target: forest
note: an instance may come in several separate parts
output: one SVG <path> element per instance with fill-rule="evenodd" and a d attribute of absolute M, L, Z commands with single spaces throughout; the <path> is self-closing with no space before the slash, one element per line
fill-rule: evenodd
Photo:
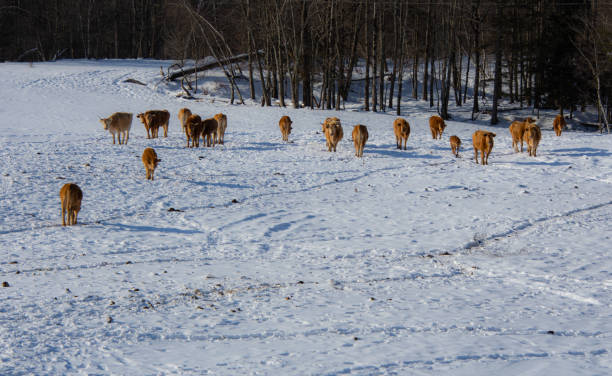
<path fill-rule="evenodd" d="M 476 97 L 491 98 L 491 123 L 496 125 L 499 100 L 506 100 L 511 106 L 556 109 L 562 114 L 591 107 L 597 109 L 602 129 L 607 128 L 611 113 L 609 99 L 612 92 L 612 31 L 610 27 L 612 2 L 591 0 L 283 0 L 48 0 L 1 0 L 0 21 L 3 31 L 0 37 L 0 59 L 6 61 L 51 61 L 59 59 L 149 58 L 176 60 L 179 67 L 189 60 L 200 61 L 209 56 L 215 57 L 232 87 L 232 102 L 248 97 L 269 106 L 276 102 L 282 106 L 341 109 L 355 79 L 364 80 L 359 93 L 365 111 L 400 111 L 401 94 L 429 102 L 443 118 L 450 119 L 448 105 L 451 100 L 458 106 L 472 106 L 472 118 L 482 110 Z M 250 80 L 249 93 L 241 93 L 235 84 L 238 79 Z"/>

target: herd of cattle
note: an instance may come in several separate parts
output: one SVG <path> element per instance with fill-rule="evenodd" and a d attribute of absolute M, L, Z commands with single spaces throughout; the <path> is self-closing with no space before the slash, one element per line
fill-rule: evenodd
<path fill-rule="evenodd" d="M 204 120 L 198 115 L 194 114 L 187 108 L 182 108 L 177 114 L 187 141 L 187 147 L 199 147 L 200 137 L 207 147 L 224 144 L 224 136 L 227 126 L 227 116 L 220 113 Z M 521 143 L 521 153 L 526 142 L 529 155 L 535 157 L 538 145 L 541 139 L 541 130 L 532 118 L 528 117 L 523 121 L 515 121 L 509 126 L 514 151 L 518 153 L 518 143 Z M 63 226 L 76 224 L 83 194 L 80 188 L 75 183 L 67 183 L 60 190 Z M 114 145 L 116 134 L 119 144 L 127 144 L 133 117 L 133 113 L 117 112 L 108 117 L 99 120 L 112 135 Z M 147 138 L 157 138 L 160 126 L 164 131 L 164 137 L 167 137 L 170 114 L 167 110 L 151 110 L 137 115 L 147 131 Z M 486 165 L 494 144 L 495 133 L 478 129 L 472 136 L 475 160 L 478 164 L 478 153 L 481 152 L 481 164 Z M 344 135 L 340 120 L 336 117 L 329 117 L 321 124 L 328 151 L 336 151 L 337 145 Z M 410 125 L 404 118 L 397 118 L 393 123 L 397 149 L 406 149 L 406 144 L 410 134 Z M 369 136 L 367 127 L 363 125 L 354 125 L 352 136 L 357 157 L 362 157 L 364 148 Z M 146 172 L 146 179 L 154 180 L 154 171 L 160 161 L 154 149 L 149 147 L 144 150 L 142 159 Z M 434 115 L 429 120 L 432 139 L 441 139 L 446 125 L 440 116 Z M 284 141 L 288 141 L 292 128 L 292 121 L 289 116 L 283 116 L 278 123 Z M 559 137 L 566 126 L 563 116 L 559 115 L 552 121 L 555 134 Z M 451 151 L 458 158 L 461 140 L 453 134 L 450 138 Z M 66 223 L 66 213 L 68 218 Z"/>

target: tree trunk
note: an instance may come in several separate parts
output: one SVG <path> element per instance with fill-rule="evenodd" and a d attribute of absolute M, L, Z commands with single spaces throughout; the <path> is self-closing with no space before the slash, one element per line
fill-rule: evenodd
<path fill-rule="evenodd" d="M 118 39 L 119 35 L 119 12 L 117 11 L 118 5 L 118 0 L 115 0 L 114 2 L 115 16 L 113 21 L 114 31 L 114 53 L 115 59 L 119 59 L 119 43 Z"/>
<path fill-rule="evenodd" d="M 277 19 L 277 43 L 274 49 L 275 65 L 275 84 L 278 88 L 278 92 L 279 104 L 282 107 L 286 107 L 285 100 L 285 77 L 283 57 L 286 55 L 282 45 L 282 32 L 279 19 L 281 16 L 277 8 L 276 21 Z"/>
<path fill-rule="evenodd" d="M 262 99 L 261 106 L 270 106 L 271 102 L 269 94 L 269 87 L 266 83 L 264 76 L 263 63 L 262 65 L 261 56 L 258 54 L 256 55 L 257 59 L 258 67 L 260 79 L 262 90 Z M 269 76 L 269 70 L 268 72 L 268 78 Z"/>
<path fill-rule="evenodd" d="M 601 87 L 599 74 L 595 74 L 596 93 L 598 113 L 600 113 L 604 123 L 605 128 L 606 128 L 608 134 L 610 133 L 610 129 L 609 125 L 608 118 L 604 109 L 603 106 L 601 98 Z M 603 127 L 600 127 L 600 133 L 604 132 L 603 131 Z M 599 58 L 596 55 L 595 59 Z"/>
<path fill-rule="evenodd" d="M 393 108 L 394 88 L 395 84 L 396 76 L 398 72 L 397 66 L 399 62 L 399 58 L 398 57 L 399 53 L 398 49 L 402 48 L 398 46 L 399 40 L 400 30 L 397 23 L 401 24 L 401 20 L 398 20 L 397 6 L 394 2 L 393 6 L 394 10 L 393 15 L 394 24 L 394 28 L 393 55 L 393 68 L 390 80 L 390 85 L 388 106 L 391 110 Z"/>
<path fill-rule="evenodd" d="M 457 67 L 457 62 L 455 57 L 452 62 L 453 84 L 453 90 L 455 98 L 456 104 L 458 106 L 462 106 L 461 83 L 462 61 L 462 55 L 460 51 L 459 58 L 459 67 Z"/>
<path fill-rule="evenodd" d="M 466 103 L 467 99 L 468 83 L 470 67 L 471 57 L 471 51 L 468 50 L 467 55 L 468 60 L 467 61 L 467 65 L 466 72 L 464 89 L 463 98 L 463 103 Z"/>
<path fill-rule="evenodd" d="M 401 116 L 401 101 L 403 85 L 404 67 L 405 61 L 404 63 L 405 52 L 404 47 L 405 49 L 405 39 L 404 34 L 402 31 L 400 41 L 400 47 L 401 51 L 399 56 L 398 83 L 397 97 L 396 108 L 396 112 L 397 116 Z M 401 14 L 401 8 L 400 11 Z"/>
<path fill-rule="evenodd" d="M 534 107 L 539 109 L 541 105 L 542 88 L 544 77 L 544 62 L 545 56 L 543 56 L 544 52 L 544 44 L 545 42 L 543 34 L 544 33 L 543 28 L 544 19 L 543 10 L 543 4 L 541 0 L 537 2 L 536 24 L 535 27 L 537 31 L 538 48 L 536 50 L 536 69 L 535 80 L 533 88 L 533 103 Z"/>
<path fill-rule="evenodd" d="M 293 108 L 300 108 L 300 102 L 299 95 L 300 97 L 299 80 L 299 68 L 302 61 L 302 57 L 304 53 L 303 36 L 304 32 L 304 24 L 302 23 L 298 27 L 295 22 L 297 18 L 294 13 L 294 6 L 292 2 L 289 6 L 291 14 L 291 23 L 292 21 L 291 29 L 293 38 L 290 45 L 291 45 L 292 57 L 287 59 L 287 71 L 289 74 L 291 81 L 291 102 L 293 102 Z M 304 12 L 306 4 L 302 2 L 301 12 L 300 14 Z M 300 34 L 298 39 L 297 30 L 300 29 Z M 293 60 L 293 64 L 291 64 L 291 59 Z"/>
<path fill-rule="evenodd" d="M 348 100 L 350 89 L 352 82 L 352 74 L 357 63 L 358 62 L 357 49 L 359 41 L 359 37 L 360 29 L 362 24 L 361 20 L 362 8 L 362 3 L 359 3 L 358 7 L 355 13 L 356 18 L 354 23 L 354 27 L 352 35 L 352 39 L 351 50 L 349 61 L 349 67 L 347 68 L 346 77 L 343 83 L 342 92 L 342 97 L 344 101 Z"/>
<path fill-rule="evenodd" d="M 272 76 L 271 74 L 272 82 L 272 98 L 277 99 L 279 98 L 279 89 L 278 84 L 279 86 L 278 77 L 278 71 L 275 64 L 269 64 L 268 66 L 271 70 Z M 275 56 L 276 54 L 274 47 L 272 50 L 272 55 Z"/>
<path fill-rule="evenodd" d="M 249 82 L 249 88 L 250 98 L 255 101 L 256 99 L 254 79 L 253 70 L 253 55 L 257 53 L 254 43 L 254 39 L 252 33 L 251 17 L 250 0 L 245 0 L 241 4 L 242 6 L 244 21 L 247 27 L 247 34 L 248 56 Z"/>
<path fill-rule="evenodd" d="M 372 111 L 377 112 L 378 99 L 377 92 L 377 81 L 378 77 L 377 72 L 378 60 L 377 50 L 378 42 L 377 35 L 378 31 L 377 22 L 377 2 L 374 3 L 373 21 L 372 50 L 373 59 L 372 63 L 373 69 L 372 95 Z"/>
<path fill-rule="evenodd" d="M 363 87 L 363 95 L 364 107 L 363 105 L 365 111 L 370 111 L 370 62 L 371 58 L 370 51 L 370 35 L 368 26 L 370 22 L 369 16 L 370 8 L 368 2 L 368 0 L 366 0 L 365 5 L 365 13 L 363 26 L 364 32 L 363 31 L 366 53 L 365 81 Z"/>
<path fill-rule="evenodd" d="M 472 28 L 474 43 L 474 51 L 475 55 L 474 60 L 474 66 L 475 74 L 473 90 L 473 105 L 471 119 L 474 120 L 476 119 L 476 114 L 479 113 L 479 96 L 480 74 L 480 62 L 481 58 L 480 53 L 480 23 L 479 6 L 480 0 L 473 0 L 472 7 Z"/>
<path fill-rule="evenodd" d="M 445 61 L 444 65 L 445 65 L 442 71 L 442 76 L 440 81 L 442 86 L 441 93 L 441 101 L 440 116 L 444 119 L 449 119 L 450 117 L 448 111 L 448 105 L 450 98 L 451 74 L 451 59 L 454 59 L 454 52 L 451 52 L 449 58 Z"/>
<path fill-rule="evenodd" d="M 429 0 L 428 4 L 427 13 L 427 23 L 425 37 L 425 56 L 424 61 L 423 84 L 423 94 L 422 99 L 427 101 L 428 97 L 428 64 L 430 63 L 431 37 L 431 24 L 432 4 L 432 0 Z"/>
<path fill-rule="evenodd" d="M 384 77 L 386 70 L 384 47 L 383 43 L 384 41 L 383 25 L 384 19 L 384 7 L 381 6 L 378 13 L 379 20 L 378 21 L 378 52 L 380 69 L 379 92 L 379 96 L 380 110 L 385 112 L 385 103 L 384 99 L 385 87 L 385 82 Z"/>
<path fill-rule="evenodd" d="M 313 108 L 311 76 L 312 66 L 312 44 L 310 30 L 310 26 L 307 24 L 308 14 L 307 0 L 304 0 L 302 4 L 302 35 L 301 33 L 303 50 L 302 57 L 302 99 L 304 106 Z"/>
<path fill-rule="evenodd" d="M 413 58 L 412 75 L 412 98 L 416 100 L 417 98 L 418 100 L 418 72 L 419 56 L 417 52 L 415 52 L 415 54 Z"/>
<path fill-rule="evenodd" d="M 434 106 L 434 98 L 433 94 L 435 79 L 436 70 L 435 69 L 435 62 L 434 55 L 432 52 L 430 55 L 430 66 L 431 70 L 429 80 L 430 78 L 429 87 L 429 94 L 430 108 Z"/>
<path fill-rule="evenodd" d="M 502 16 L 503 18 L 502 0 L 498 0 L 496 7 L 496 17 L 497 21 L 496 30 L 495 57 L 495 62 L 494 85 L 491 119 L 490 123 L 494 125 L 499 123 L 498 115 L 498 103 L 501 96 L 501 86 L 502 82 L 501 77 L 502 51 Z"/>
<path fill-rule="evenodd" d="M 336 61 L 335 68 L 336 66 L 335 83 L 335 87 L 334 108 L 339 111 L 341 107 L 341 94 L 343 90 L 344 84 L 344 75 L 345 61 L 344 45 L 340 45 L 338 36 L 341 32 L 339 25 L 343 24 L 343 12 L 340 10 L 336 10 L 336 15 L 334 25 L 335 23 L 335 33 L 334 44 L 336 52 Z"/>
<path fill-rule="evenodd" d="M 365 10 L 364 33 L 364 38 L 366 53 L 365 77 L 364 88 L 364 110 L 369 112 L 370 108 L 369 104 L 369 100 L 370 92 L 369 94 L 370 84 L 370 71 L 371 53 L 369 40 L 370 40 L 368 24 L 369 26 L 369 7 L 368 0 L 366 0 L 365 5 Z"/>

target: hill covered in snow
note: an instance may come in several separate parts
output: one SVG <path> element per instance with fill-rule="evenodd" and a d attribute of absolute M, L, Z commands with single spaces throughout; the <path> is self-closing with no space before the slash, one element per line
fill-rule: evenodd
<path fill-rule="evenodd" d="M 602 375 L 611 373 L 612 295 L 611 227 L 612 213 L 612 139 L 607 135 L 569 130 L 557 138 L 552 130 L 553 113 L 541 113 L 542 138 L 536 158 L 512 151 L 508 122 L 531 112 L 510 113 L 499 127 L 465 121 L 460 108 L 454 108 L 442 140 L 431 140 L 427 119 L 433 114 L 427 103 L 406 101 L 404 116 L 412 126 L 407 151 L 396 149 L 392 125 L 395 114 L 359 112 L 357 103 L 340 112 L 227 104 L 216 92 L 224 87 L 208 79 L 211 95 L 198 102 L 176 98 L 177 88 L 159 84 L 159 67 L 171 62 L 142 60 L 74 61 L 37 64 L 1 63 L 0 184 L 0 274 L 2 279 L 0 318 L 0 374 L 358 374 L 498 374 Z M 138 113 L 163 107 L 171 113 L 169 138 L 147 139 L 143 126 L 135 117 L 127 146 L 114 145 L 97 119 L 117 111 Z M 176 115 L 183 106 L 206 118 L 223 111 L 229 119 L 225 145 L 188 150 Z M 77 227 L 61 227 L 59 190 L 66 181 L 78 184 L 85 193 Z M 478 128 L 497 133 L 488 167 L 475 164 L 470 136 Z M 327 152 L 320 124 L 328 115 L 341 118 L 345 135 L 335 154 Z M 370 135 L 362 160 L 355 157 L 350 132 L 354 124 L 366 124 Z M 153 182 L 147 181 L 140 157 L 145 147 L 153 147 L 161 160 Z M 289 143 L 282 142 L 277 120 L 287 114 L 294 121 Z M 463 141 L 459 159 L 452 156 L 447 138 L 455 134 Z M 124 82 L 128 77 L 144 82 L 144 86 Z"/>

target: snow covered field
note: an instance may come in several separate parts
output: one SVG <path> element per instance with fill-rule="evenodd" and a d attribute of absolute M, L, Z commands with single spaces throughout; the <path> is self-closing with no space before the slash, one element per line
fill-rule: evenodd
<path fill-rule="evenodd" d="M 507 119 L 499 127 L 450 120 L 442 140 L 431 140 L 427 120 L 433 114 L 425 102 L 405 102 L 405 116 L 412 127 L 407 150 L 396 150 L 392 127 L 393 114 L 260 107 L 254 104 L 230 106 L 222 100 L 195 102 L 175 98 L 178 91 L 159 84 L 159 67 L 168 61 L 64 61 L 42 64 L 0 63 L 0 280 L 10 285 L 0 289 L 0 374 L 69 374 L 377 375 L 381 374 L 466 375 L 608 375 L 612 373 L 612 137 L 569 130 L 558 139 L 551 130 L 553 113 L 542 113 L 543 138 L 536 158 L 512 152 Z M 115 145 L 97 119 L 117 111 L 140 112 L 164 108 L 171 112 L 169 138 L 147 140 L 143 125 L 135 117 L 127 146 Z M 229 116 L 225 146 L 187 150 L 176 114 L 185 106 L 206 118 L 221 111 Z M 61 227 L 59 190 L 65 182 L 76 182 L 85 193 L 77 227 Z M 488 167 L 475 164 L 470 135 L 479 127 L 498 133 Z M 336 153 L 327 153 L 319 124 L 328 116 L 340 116 L 346 133 Z M 350 132 L 357 122 L 368 126 L 370 136 L 362 161 L 355 158 Z M 150 145 L 162 160 L 154 182 L 146 181 L 140 155 Z M 294 120 L 290 143 L 282 142 L 277 122 L 285 114 Z M 447 138 L 456 133 L 463 142 L 460 159 L 452 157 Z M 122 82 L 127 78 L 142 80 L 148 87 Z M 461 120 L 461 108 L 450 110 Z"/>

